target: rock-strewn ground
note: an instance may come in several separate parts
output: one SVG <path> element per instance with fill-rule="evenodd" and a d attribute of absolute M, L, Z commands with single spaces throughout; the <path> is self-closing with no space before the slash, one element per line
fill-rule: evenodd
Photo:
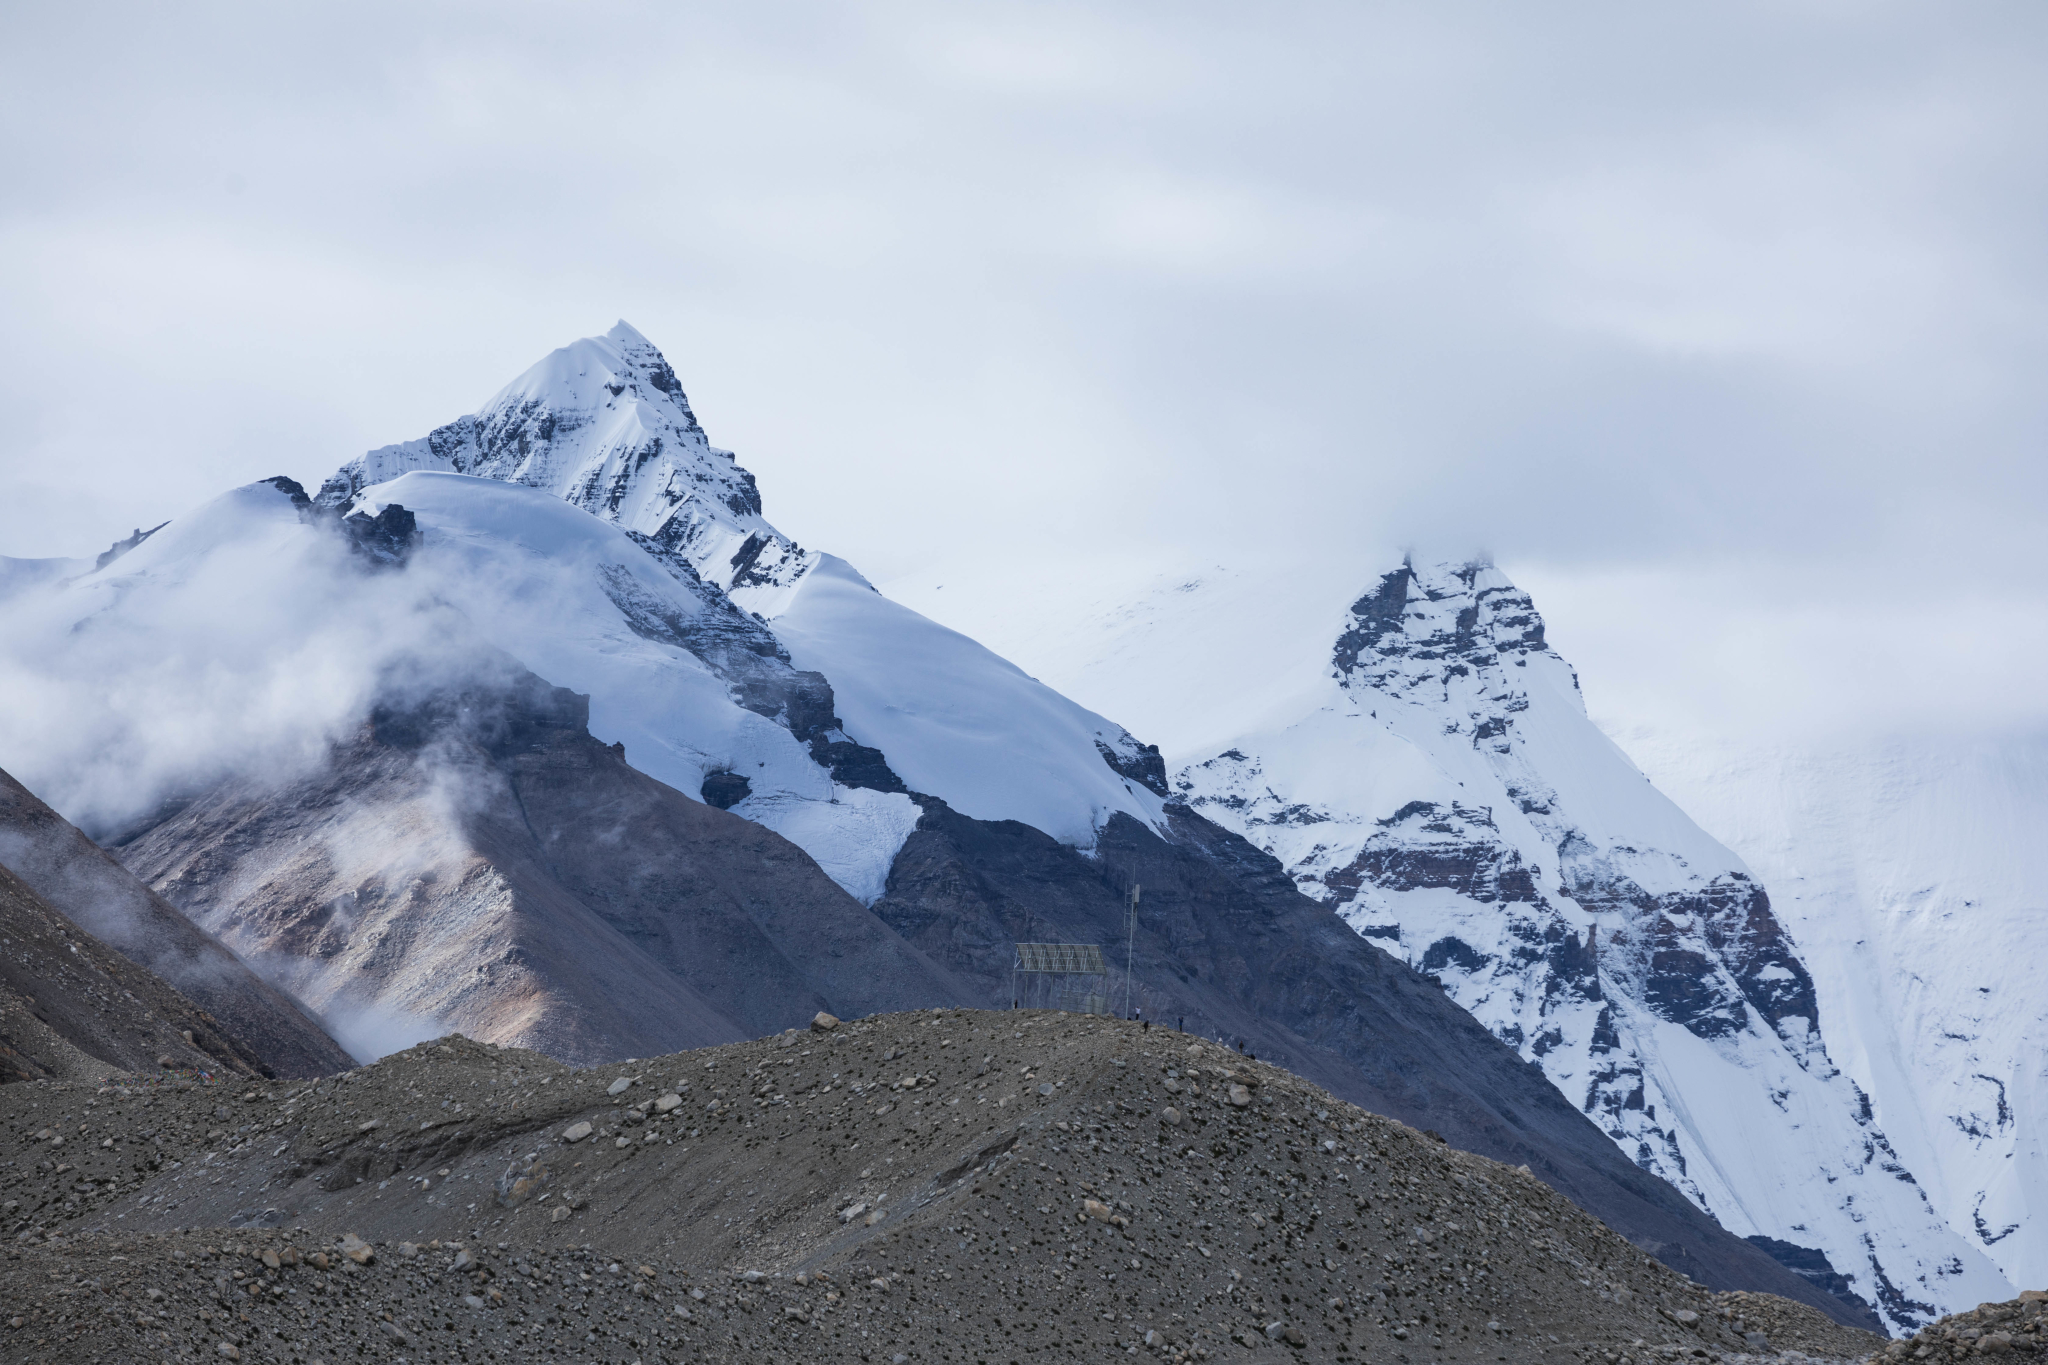
<path fill-rule="evenodd" d="M 1795 1351 L 1849 1359 L 1884 1345 L 1803 1305 L 1759 1295 L 1715 1295 L 1655 1262 L 1532 1177 L 1338 1101 L 1292 1075 L 1183 1036 L 1085 1016 L 943 1010 L 903 1014 L 579 1072 L 532 1054 L 448 1038 L 309 1085 L 33 1083 L 0 1088 L 0 1184 L 9 1241 L 0 1266 L 0 1356 L 9 1361 L 824 1361 L 1011 1363 L 1121 1359 L 1635 1362 Z"/>
<path fill-rule="evenodd" d="M 1913 1361 L 1941 1365 L 1967 1360 L 1997 1359 L 2018 1360 L 2033 1356 L 2048 1356 L 2048 1291 L 2032 1290 L 2009 1302 L 1980 1304 L 1975 1310 L 1949 1316 L 1927 1327 L 1909 1339 L 1892 1342 L 1874 1358 L 1880 1363 Z"/>

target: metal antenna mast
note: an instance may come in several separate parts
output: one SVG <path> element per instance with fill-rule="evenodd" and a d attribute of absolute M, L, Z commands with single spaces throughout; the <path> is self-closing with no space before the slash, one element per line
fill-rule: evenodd
<path fill-rule="evenodd" d="M 1135 930 L 1140 894 L 1139 884 L 1133 879 L 1129 892 L 1126 915 L 1127 943 L 1126 1000 L 1126 1018 L 1130 1016 L 1134 1002 L 1134 987 L 1133 983 Z"/>

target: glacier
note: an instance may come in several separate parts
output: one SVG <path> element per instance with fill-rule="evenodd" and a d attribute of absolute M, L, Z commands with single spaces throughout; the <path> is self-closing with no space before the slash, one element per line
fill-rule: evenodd
<path fill-rule="evenodd" d="M 2048 828 L 2048 735 L 1894 730 L 1867 737 L 1825 736 L 1788 740 L 1740 739 L 1636 723 L 1620 733 L 1654 779 L 1712 827 L 1764 878 L 1814 977 L 1822 1010 L 1832 1020 L 1831 1054 L 1870 1096 L 1876 1116 L 1942 1216 L 2019 1286 L 2048 1284 L 2048 995 L 2040 985 L 2041 942 L 2048 915 L 2034 862 L 2041 829 Z"/>

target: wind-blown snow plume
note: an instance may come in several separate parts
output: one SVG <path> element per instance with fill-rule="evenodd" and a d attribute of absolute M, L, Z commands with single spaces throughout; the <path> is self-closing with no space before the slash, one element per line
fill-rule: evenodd
<path fill-rule="evenodd" d="M 23 781 L 78 823 L 104 835 L 172 797 L 227 773 L 287 775 L 323 761 L 327 746 L 367 711 L 392 658 L 439 659 L 457 668 L 467 636 L 450 632 L 451 615 L 422 579 L 361 572 L 345 538 L 308 525 L 286 491 L 262 482 L 218 497 L 103 567 L 49 581 L 0 604 L 0 688 L 10 700 L 0 717 L 0 752 Z"/>

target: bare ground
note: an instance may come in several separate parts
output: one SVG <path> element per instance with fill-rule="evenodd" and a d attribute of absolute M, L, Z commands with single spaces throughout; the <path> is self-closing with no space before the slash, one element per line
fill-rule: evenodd
<path fill-rule="evenodd" d="M 1638 1362 L 1686 1357 L 1859 1358 L 1885 1345 L 1806 1306 L 1762 1294 L 1714 1295 L 1650 1258 L 1534 1178 L 1340 1101 L 1293 1075 L 1184 1036 L 1082 1015 L 926 1010 L 579 1072 L 532 1053 L 447 1038 L 313 1084 L 37 1083 L 0 1087 L 0 1182 L 9 1250 L 0 1262 L 0 1356 L 9 1361 L 814 1361 L 1032 1363 L 1121 1359 Z M 342 1237 L 362 1238 L 364 1264 L 342 1256 Z"/>

